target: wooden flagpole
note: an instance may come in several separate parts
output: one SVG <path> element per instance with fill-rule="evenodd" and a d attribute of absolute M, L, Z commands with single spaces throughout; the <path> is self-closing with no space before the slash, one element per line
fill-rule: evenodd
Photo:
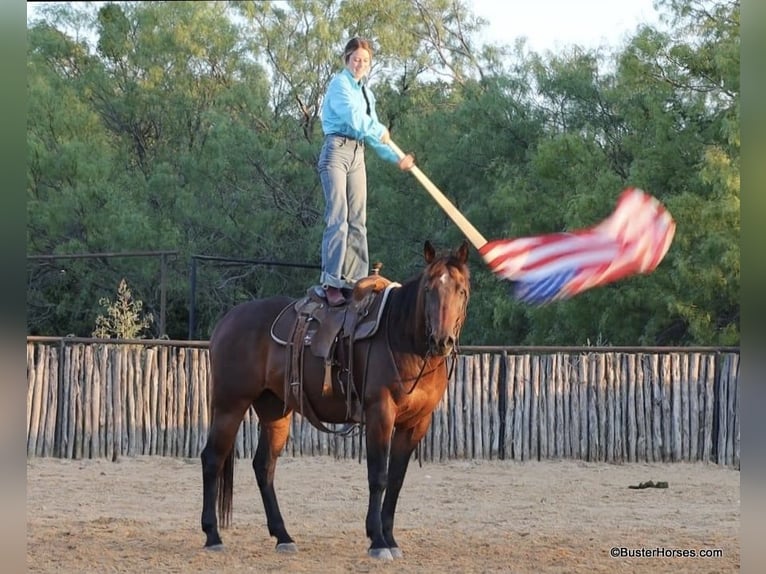
<path fill-rule="evenodd" d="M 409 171 L 413 174 L 446 213 L 458 227 L 477 250 L 481 249 L 487 242 L 483 235 L 478 231 L 415 164 Z M 394 151 L 400 159 L 405 158 L 405 153 L 391 140 L 387 143 Z"/>

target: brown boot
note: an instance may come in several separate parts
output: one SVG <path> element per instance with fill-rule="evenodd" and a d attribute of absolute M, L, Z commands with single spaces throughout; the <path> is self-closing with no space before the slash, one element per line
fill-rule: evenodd
<path fill-rule="evenodd" d="M 336 287 L 325 287 L 325 295 L 327 302 L 330 307 L 335 307 L 343 305 L 346 301 L 345 297 L 340 289 Z"/>

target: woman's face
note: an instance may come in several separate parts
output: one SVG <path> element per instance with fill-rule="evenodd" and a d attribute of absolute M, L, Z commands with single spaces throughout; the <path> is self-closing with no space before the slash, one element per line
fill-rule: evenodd
<path fill-rule="evenodd" d="M 366 75 L 370 68 L 371 57 L 368 51 L 363 48 L 359 48 L 348 56 L 346 66 L 356 80 L 359 80 Z"/>

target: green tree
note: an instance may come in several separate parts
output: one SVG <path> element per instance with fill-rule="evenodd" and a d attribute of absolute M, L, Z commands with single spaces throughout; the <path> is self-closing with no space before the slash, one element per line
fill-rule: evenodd
<path fill-rule="evenodd" d="M 441 0 L 375 2 L 364 0 L 305 0 L 293 2 L 51 3 L 44 6 L 42 21 L 30 23 L 28 38 L 28 250 L 30 254 L 172 249 L 180 253 L 168 266 L 168 336 L 184 338 L 188 321 L 189 261 L 194 254 L 318 264 L 324 202 L 315 167 L 322 140 L 318 121 L 323 91 L 338 68 L 343 44 L 352 35 L 370 36 L 377 47 L 371 79 L 379 101 L 379 113 L 400 146 L 416 154 L 418 165 L 489 240 L 589 227 L 609 215 L 622 188 L 638 185 L 662 200 L 677 220 L 677 235 L 665 261 L 649 276 L 629 278 L 570 300 L 535 309 L 513 300 L 509 283 L 494 278 L 477 255 L 472 256 L 474 292 L 462 344 L 651 344 L 737 344 L 739 303 L 739 2 L 724 1 L 660 0 L 671 31 L 646 26 L 613 53 L 570 47 L 557 54 L 536 55 L 523 47 L 476 46 L 483 25 L 463 3 Z M 100 299 L 125 277 L 149 313 L 157 316 L 160 299 L 156 259 L 93 258 L 30 263 L 28 298 L 30 332 L 89 334 Z M 425 238 L 447 248 L 462 240 L 461 234 L 411 175 L 400 172 L 370 154 L 368 222 L 371 259 L 384 261 L 384 275 L 402 281 L 420 268 Z M 315 270 L 210 263 L 198 268 L 196 314 L 199 334 L 205 338 L 219 315 L 240 300 L 276 293 L 299 295 L 317 278 Z"/>

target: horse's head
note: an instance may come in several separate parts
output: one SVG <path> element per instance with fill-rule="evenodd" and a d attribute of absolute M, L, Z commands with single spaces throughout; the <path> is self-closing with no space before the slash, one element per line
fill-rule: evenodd
<path fill-rule="evenodd" d="M 426 241 L 424 247 L 424 255 L 427 266 L 422 274 L 421 286 L 423 297 L 423 309 L 428 349 L 431 354 L 445 356 L 450 354 L 455 349 L 466 315 L 467 305 L 470 293 L 470 273 L 467 265 L 468 253 L 468 244 L 464 241 L 458 250 L 438 258 L 431 243 Z"/>

